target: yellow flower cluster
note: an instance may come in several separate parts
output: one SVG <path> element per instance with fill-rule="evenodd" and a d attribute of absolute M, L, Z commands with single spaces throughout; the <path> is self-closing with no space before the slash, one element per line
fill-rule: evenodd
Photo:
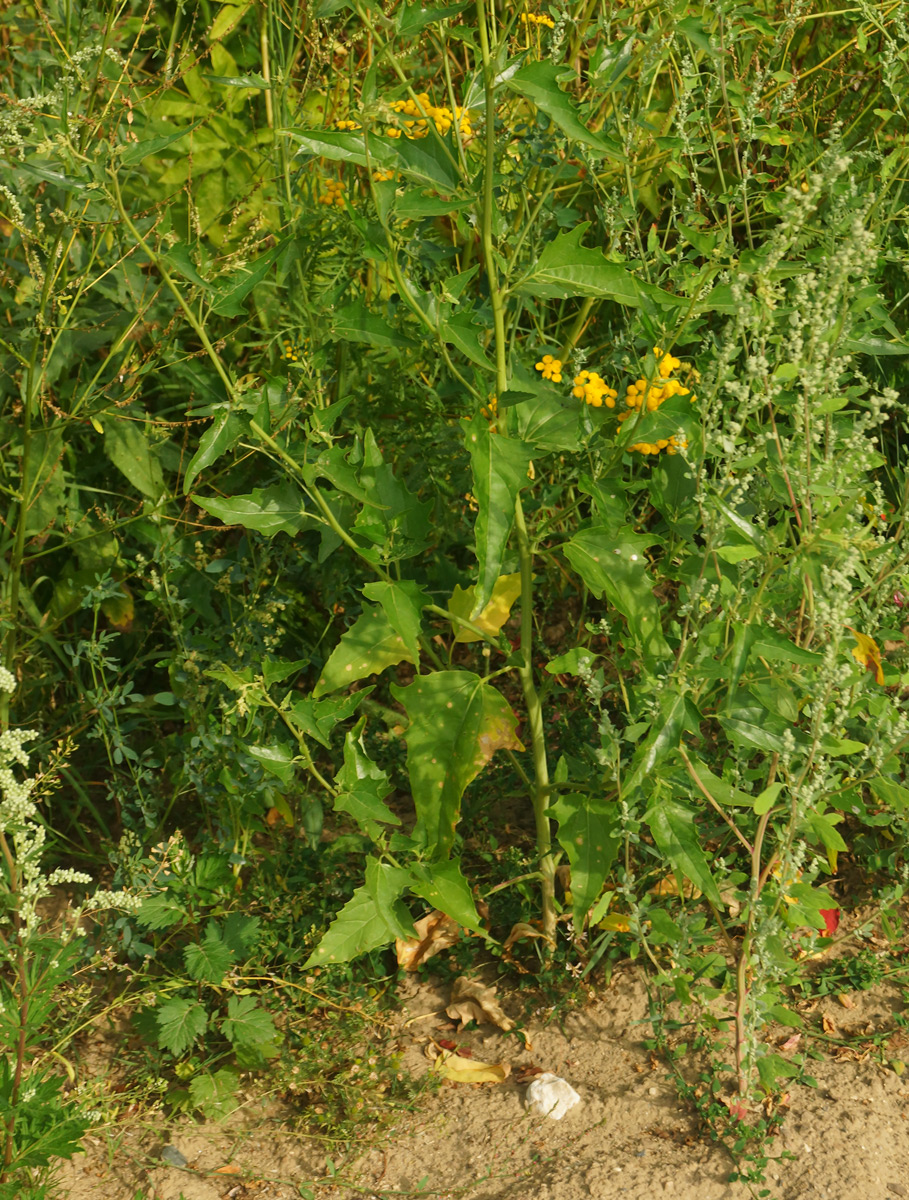
<path fill-rule="evenodd" d="M 664 401 L 676 395 L 691 395 L 690 390 L 670 375 L 682 365 L 681 360 L 668 353 L 664 353 L 660 347 L 654 347 L 653 354 L 658 360 L 658 376 L 662 383 L 649 382 L 644 378 L 640 378 L 627 386 L 625 400 L 627 411 L 619 415 L 619 423 L 632 417 L 641 410 L 655 412 Z M 638 442 L 629 447 L 630 451 L 650 455 L 657 455 L 663 451 L 672 456 L 687 447 L 687 440 L 679 434 L 666 439 L 660 439 L 655 442 Z M 692 403 L 697 399 L 692 395 Z"/>
<path fill-rule="evenodd" d="M 574 379 L 574 386 L 571 394 L 578 399 L 583 399 L 588 405 L 599 408 L 604 405 L 609 408 L 614 408 L 618 393 L 607 385 L 599 374 L 583 370 Z"/>
<path fill-rule="evenodd" d="M 344 207 L 345 203 L 343 195 L 343 185 L 340 180 L 329 178 L 324 181 L 324 186 L 325 190 L 319 198 L 320 203 L 330 206 Z"/>
<path fill-rule="evenodd" d="M 457 120 L 462 139 L 473 136 L 469 113 L 466 109 L 458 107 L 454 111 L 446 106 L 437 107 L 433 105 L 427 92 L 418 93 L 415 100 L 410 98 L 393 101 L 390 106 L 392 110 L 403 117 L 404 131 L 408 137 L 415 138 L 425 137 L 429 131 L 429 122 L 432 121 L 438 133 L 445 136 Z M 388 130 L 390 136 L 401 136 L 401 130 Z"/>
<path fill-rule="evenodd" d="M 664 451 L 669 455 L 674 455 L 687 447 L 687 441 L 684 436 L 673 435 L 668 439 L 660 439 L 653 443 L 644 442 L 634 443 L 629 447 L 629 451 L 649 455 L 657 455 Z"/>
<path fill-rule="evenodd" d="M 550 380 L 556 383 L 562 383 L 562 362 L 549 354 L 544 354 L 541 361 L 535 363 L 535 369 L 541 372 L 543 379 Z"/>
<path fill-rule="evenodd" d="M 390 169 L 379 169 L 374 171 L 372 177 L 375 182 L 387 182 L 393 180 L 395 177 L 395 172 Z"/>
<path fill-rule="evenodd" d="M 358 123 L 352 120 L 338 120 L 336 123 L 336 128 L 341 131 L 353 131 L 358 130 L 362 127 Z"/>
<path fill-rule="evenodd" d="M 487 405 L 481 407 L 480 412 L 482 416 L 491 422 L 497 420 L 498 415 L 497 404 L 497 395 L 490 395 Z"/>
<path fill-rule="evenodd" d="M 555 28 L 555 23 L 549 16 L 543 15 L 536 15 L 528 13 L 522 13 L 519 18 L 524 25 L 533 25 L 544 26 L 551 29 Z"/>
<path fill-rule="evenodd" d="M 287 337 L 283 339 L 283 360 L 289 363 L 296 363 L 300 362 L 302 351 L 302 347 L 294 342 L 291 338 Z"/>

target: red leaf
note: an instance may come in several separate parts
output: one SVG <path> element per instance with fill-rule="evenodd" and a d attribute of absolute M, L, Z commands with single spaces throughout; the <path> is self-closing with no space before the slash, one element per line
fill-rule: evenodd
<path fill-rule="evenodd" d="M 840 913 L 840 909 L 831 909 L 827 910 L 820 910 L 820 916 L 824 919 L 826 928 L 826 936 L 833 937 L 839 925 Z"/>

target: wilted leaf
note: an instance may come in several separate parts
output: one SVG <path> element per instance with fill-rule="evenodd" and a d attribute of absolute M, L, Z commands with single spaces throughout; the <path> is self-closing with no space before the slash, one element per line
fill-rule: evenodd
<path fill-rule="evenodd" d="M 451 1019 L 459 1021 L 462 1026 L 473 1019 L 478 1023 L 493 1023 L 506 1032 L 514 1028 L 514 1022 L 504 1013 L 495 996 L 495 989 L 465 976 L 458 976 L 453 986 L 451 1000 L 446 1009 L 446 1013 Z"/>
<path fill-rule="evenodd" d="M 877 683 L 882 685 L 884 681 L 880 650 L 874 639 L 869 636 L 858 631 L 851 627 L 847 627 L 855 639 L 857 644 L 852 650 L 853 657 L 867 670 L 874 674 Z"/>
<path fill-rule="evenodd" d="M 432 1071 L 443 1078 L 456 1083 L 501 1083 L 510 1075 L 510 1063 L 485 1063 L 466 1058 L 443 1049 L 433 1063 Z"/>
<path fill-rule="evenodd" d="M 398 964 L 408 971 L 413 971 L 433 956 L 453 946 L 462 937 L 462 930 L 458 923 L 441 911 L 436 910 L 414 923 L 416 937 L 405 940 L 398 938 L 395 944 Z"/>
<path fill-rule="evenodd" d="M 521 588 L 520 572 L 501 576 L 496 581 L 489 604 L 471 621 L 490 636 L 496 636 L 509 617 L 514 601 L 520 596 Z M 457 585 L 448 604 L 448 609 L 454 616 L 469 620 L 475 605 L 475 586 L 464 589 Z M 464 643 L 480 641 L 480 636 L 453 621 L 453 627 L 456 631 L 455 642 Z"/>
<path fill-rule="evenodd" d="M 503 947 L 504 954 L 507 954 L 513 945 L 520 940 L 527 939 L 546 939 L 546 934 L 540 929 L 533 925 L 523 922 L 519 922 L 513 926 Z"/>

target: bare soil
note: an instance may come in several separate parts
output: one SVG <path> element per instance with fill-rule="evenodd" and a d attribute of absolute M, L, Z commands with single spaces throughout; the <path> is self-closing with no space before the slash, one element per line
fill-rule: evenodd
<path fill-rule="evenodd" d="M 901 1008 L 900 991 L 887 985 L 819 1001 L 811 1018 L 851 1042 L 810 1065 L 818 1087 L 792 1086 L 785 1124 L 768 1146 L 773 1158 L 763 1184 L 729 1183 L 734 1165 L 727 1151 L 703 1133 L 662 1065 L 645 1049 L 647 996 L 640 972 L 618 972 L 609 990 L 557 1023 L 541 1010 L 527 1028 L 530 1046 L 487 1025 L 455 1033 L 445 1012 L 448 986 L 409 978 L 400 988 L 399 1028 L 404 1069 L 420 1076 L 431 1068 L 425 1051 L 430 1039 L 454 1039 L 478 1060 L 510 1063 L 513 1073 L 500 1084 L 446 1084 L 424 1093 L 415 1110 L 342 1154 L 319 1139 L 291 1129 L 286 1108 L 251 1098 L 224 1124 L 169 1123 L 160 1115 L 98 1131 L 87 1139 L 86 1153 L 60 1167 L 56 1196 L 72 1200 L 282 1200 L 310 1196 L 318 1200 L 427 1195 L 475 1200 L 613 1200 L 649 1200 L 658 1195 L 684 1200 L 742 1200 L 762 1193 L 778 1200 L 896 1200 L 909 1196 L 909 1074 L 902 1076 L 870 1046 L 875 1032 L 893 1028 L 893 1013 Z M 560 1121 L 528 1115 L 523 1105 L 529 1067 L 550 1071 L 570 1081 L 582 1101 Z M 161 1156 L 167 1144 L 186 1158 L 186 1166 L 174 1166 Z M 787 1032 L 771 1038 L 779 1048 Z"/>

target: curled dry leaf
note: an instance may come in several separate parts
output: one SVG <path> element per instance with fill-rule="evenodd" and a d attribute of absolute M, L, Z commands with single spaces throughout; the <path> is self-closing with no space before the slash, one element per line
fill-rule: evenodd
<path fill-rule="evenodd" d="M 439 910 L 435 910 L 415 923 L 416 937 L 405 940 L 400 938 L 396 939 L 396 950 L 398 964 L 408 971 L 414 971 L 430 958 L 454 945 L 462 937 L 462 930 L 456 921 Z"/>
<path fill-rule="evenodd" d="M 852 999 L 851 996 L 845 993 L 841 993 L 837 997 L 839 1004 L 846 1009 L 851 1009 L 855 1008 L 855 1003 Z"/>
<path fill-rule="evenodd" d="M 527 938 L 547 938 L 543 931 L 528 923 L 524 922 L 519 922 L 514 925 L 509 934 L 503 947 L 503 951 L 506 955 L 515 943 L 520 940 Z"/>
<path fill-rule="evenodd" d="M 495 996 L 495 989 L 465 976 L 458 976 L 453 985 L 451 1000 L 446 1009 L 447 1015 L 453 1020 L 459 1021 L 462 1026 L 472 1020 L 478 1023 L 493 1023 L 506 1032 L 514 1028 L 514 1022 L 504 1013 Z"/>

